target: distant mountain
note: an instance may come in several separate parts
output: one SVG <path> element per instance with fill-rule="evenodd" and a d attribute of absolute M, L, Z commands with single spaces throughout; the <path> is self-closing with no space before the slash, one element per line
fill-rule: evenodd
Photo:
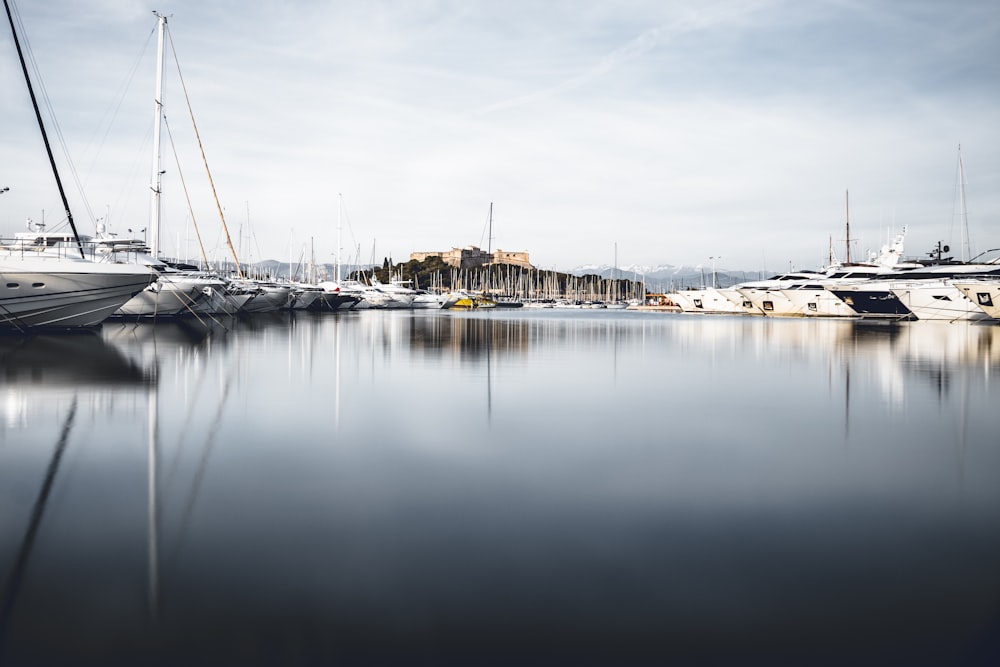
<path fill-rule="evenodd" d="M 618 277 L 624 279 L 645 281 L 648 289 L 655 291 L 665 291 L 676 288 L 704 286 L 712 283 L 712 267 L 707 267 L 665 265 L 652 266 L 630 265 L 616 268 L 610 265 L 581 265 L 565 272 L 576 276 L 595 275 L 605 278 Z M 759 279 L 759 273 L 716 268 L 716 282 L 718 286 L 729 286 L 743 281 Z"/>
<path fill-rule="evenodd" d="M 620 276 L 624 278 L 647 276 L 662 278 L 692 271 L 691 267 L 679 267 L 672 265 L 660 265 L 655 267 L 638 265 L 621 266 L 616 268 L 607 264 L 590 264 L 572 268 L 565 272 L 576 276 L 591 275 L 596 275 L 607 278 Z"/>

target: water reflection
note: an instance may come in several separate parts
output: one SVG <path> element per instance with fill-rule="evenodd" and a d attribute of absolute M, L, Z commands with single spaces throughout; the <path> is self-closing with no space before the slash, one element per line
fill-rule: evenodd
<path fill-rule="evenodd" d="M 510 662 L 611 664 L 724 663 L 960 663 L 987 635 L 1000 594 L 1000 513 L 997 373 L 1000 369 L 1000 327 L 924 323 L 884 324 L 595 313 L 560 314 L 359 312 L 285 314 L 231 322 L 224 331 L 146 324 L 112 325 L 92 339 L 3 343 L 3 392 L 31 403 L 4 426 L 0 460 L 0 574 L 20 584 L 6 587 L 1 662 L 122 664 L 202 662 L 216 664 L 334 663 L 381 664 Z"/>
<path fill-rule="evenodd" d="M 0 389 L 11 389 L 46 386 L 81 387 L 147 384 L 154 381 L 147 369 L 123 356 L 121 351 L 106 342 L 99 333 L 84 332 L 67 335 L 41 335 L 28 337 L 0 336 Z"/>
<path fill-rule="evenodd" d="M 0 656 L 2 656 L 9 629 L 10 621 L 22 586 L 25 573 L 40 525 L 46 509 L 49 497 L 74 421 L 77 405 L 74 399 L 68 412 L 37 498 L 34 504 L 26 531 L 18 549 L 16 558 L 4 583 L 0 600 Z"/>

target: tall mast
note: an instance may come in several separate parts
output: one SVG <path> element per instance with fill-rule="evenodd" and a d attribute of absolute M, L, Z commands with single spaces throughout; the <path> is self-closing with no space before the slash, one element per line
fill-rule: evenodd
<path fill-rule="evenodd" d="M 342 234 L 342 194 L 338 192 L 338 224 L 336 267 L 336 282 L 341 282 L 341 256 Z"/>
<path fill-rule="evenodd" d="M 846 222 L 846 263 L 851 264 L 851 249 L 850 245 L 851 241 L 850 236 L 849 207 L 849 191 L 845 190 L 845 200 Z"/>
<path fill-rule="evenodd" d="M 962 261 L 967 263 L 970 253 L 970 241 L 968 233 L 968 228 L 967 215 L 965 206 L 964 173 L 964 166 L 961 154 L 961 148 L 959 144 L 958 150 L 959 170 L 960 220 L 959 220 L 962 245 Z"/>
<path fill-rule="evenodd" d="M 162 92 L 164 61 L 164 36 L 167 17 L 154 11 L 154 15 L 158 17 L 158 30 L 156 72 L 155 80 L 153 146 L 151 185 L 150 243 L 150 249 L 153 257 L 158 257 L 159 246 L 162 180 L 162 162 L 160 142 L 163 113 Z"/>
<path fill-rule="evenodd" d="M 493 202 L 490 203 L 489 212 L 488 241 L 488 254 L 490 258 L 490 263 L 492 263 L 491 240 L 492 242 L 492 220 Z"/>
<path fill-rule="evenodd" d="M 242 279 L 246 277 L 242 269 L 238 255 L 233 245 L 226 221 L 224 211 L 219 200 L 202 142 L 191 104 L 176 56 L 176 52 L 173 50 L 174 60 L 177 65 L 178 77 L 191 120 L 192 126 L 205 169 L 211 191 L 219 216 L 225 240 L 233 258 L 235 270 L 238 278 Z M 166 19 L 162 19 L 161 28 L 165 25 Z M 171 41 L 172 51 L 173 46 Z"/>
<path fill-rule="evenodd" d="M 86 258 L 80 238 L 72 215 L 61 179 L 59 175 L 50 144 L 28 71 L 19 39 L 17 33 L 11 9 L 8 0 L 3 1 L 10 25 L 14 42 L 19 58 L 26 83 L 43 141 L 67 218 L 75 239 L 81 258 Z"/>

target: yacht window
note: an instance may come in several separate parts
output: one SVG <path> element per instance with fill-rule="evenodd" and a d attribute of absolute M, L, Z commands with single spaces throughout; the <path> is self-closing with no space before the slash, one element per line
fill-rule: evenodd
<path fill-rule="evenodd" d="M 44 285 L 46 284 L 39 282 L 37 282 L 32 284 L 32 287 L 39 288 L 46 286 Z"/>
<path fill-rule="evenodd" d="M 19 283 L 15 283 L 11 282 L 13 283 L 8 283 L 7 282 L 6 287 L 10 289 L 15 289 L 19 287 Z"/>
<path fill-rule="evenodd" d="M 703 308 L 701 299 L 693 299 L 693 302 L 696 308 Z"/>
<path fill-rule="evenodd" d="M 808 308 L 808 310 L 815 312 L 817 311 L 817 305 L 815 302 L 811 302 L 807 304 Z"/>
<path fill-rule="evenodd" d="M 773 302 L 771 301 L 766 301 L 766 300 L 762 302 L 763 310 L 768 311 L 773 311 L 774 307 L 773 306 Z"/>
<path fill-rule="evenodd" d="M 951 301 L 951 299 L 946 295 L 932 295 L 933 299 L 938 300 L 947 301 Z"/>
<path fill-rule="evenodd" d="M 987 293 L 977 293 L 977 300 L 980 305 L 989 306 L 994 306 L 990 293 L 986 292 Z"/>

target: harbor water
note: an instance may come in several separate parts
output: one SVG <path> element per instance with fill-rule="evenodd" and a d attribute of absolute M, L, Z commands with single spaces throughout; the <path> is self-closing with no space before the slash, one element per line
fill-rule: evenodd
<path fill-rule="evenodd" d="M 268 314 L 217 323 L 107 323 L 91 334 L 0 338 L 0 665 L 514 664 L 635 665 L 676 664 L 995 664 L 1000 620 L 1000 326 L 917 322 L 895 324 L 586 310 L 382 311 Z"/>

